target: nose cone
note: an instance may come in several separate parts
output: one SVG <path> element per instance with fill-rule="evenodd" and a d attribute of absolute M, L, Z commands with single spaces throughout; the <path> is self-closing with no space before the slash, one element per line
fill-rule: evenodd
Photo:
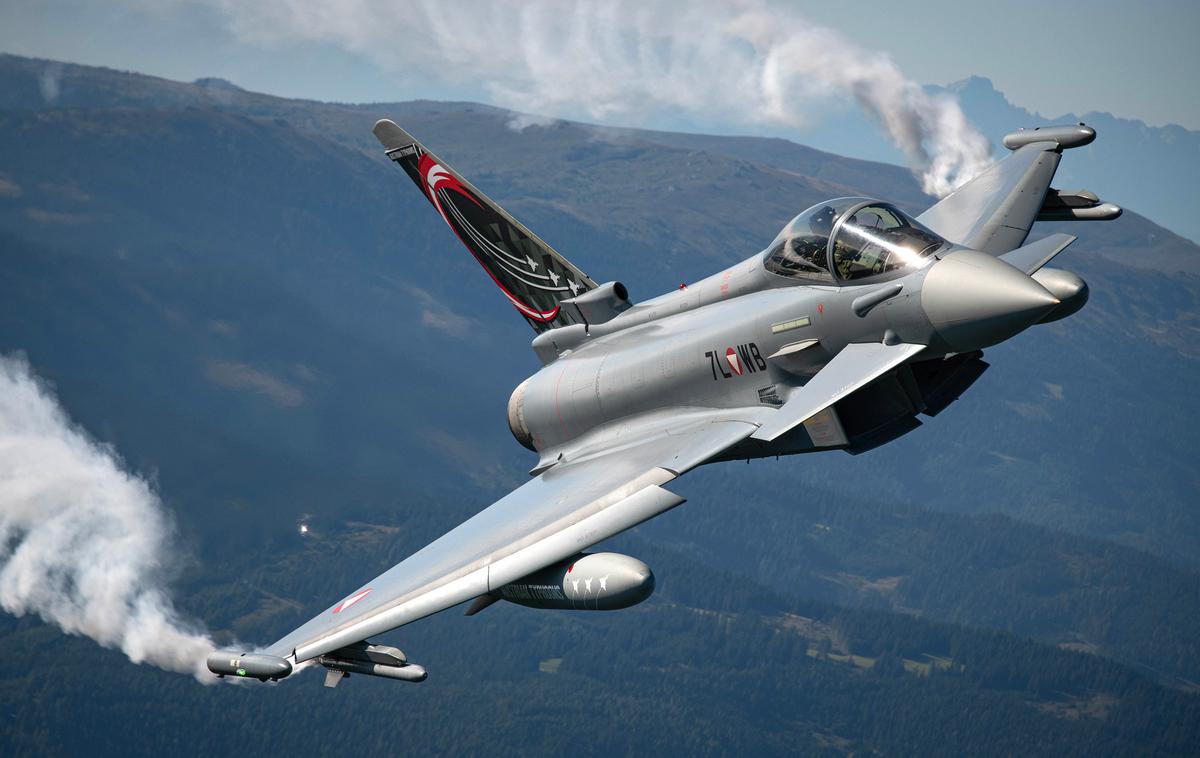
<path fill-rule="evenodd" d="M 951 349 L 961 352 L 978 349 L 999 343 L 1017 334 L 1037 322 L 1059 303 L 1058 299 L 1033 279 L 1011 265 L 981 252 L 964 250 L 952 253 L 932 266 L 922 286 L 922 307 L 934 328 Z"/>

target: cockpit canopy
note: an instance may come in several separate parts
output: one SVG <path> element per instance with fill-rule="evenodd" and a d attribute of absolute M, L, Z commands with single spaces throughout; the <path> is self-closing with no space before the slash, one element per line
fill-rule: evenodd
<path fill-rule="evenodd" d="M 890 204 L 866 198 L 840 198 L 813 206 L 794 218 L 769 246 L 764 258 L 765 268 L 772 273 L 812 283 L 858 283 L 878 277 L 890 278 L 925 265 L 932 254 L 949 243 Z"/>

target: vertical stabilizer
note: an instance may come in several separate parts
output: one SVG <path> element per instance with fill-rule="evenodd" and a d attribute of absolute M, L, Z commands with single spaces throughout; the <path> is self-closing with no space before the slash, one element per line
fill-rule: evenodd
<path fill-rule="evenodd" d="M 389 157 L 402 167 L 515 308 L 538 332 L 578 322 L 580 318 L 577 309 L 560 307 L 560 302 L 594 289 L 597 285 L 590 278 L 433 154 L 395 123 L 386 119 L 378 122 L 373 130 Z"/>

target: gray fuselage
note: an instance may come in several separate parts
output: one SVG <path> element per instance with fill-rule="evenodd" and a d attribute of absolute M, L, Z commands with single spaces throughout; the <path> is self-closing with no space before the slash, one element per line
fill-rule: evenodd
<path fill-rule="evenodd" d="M 653 426 L 657 418 L 695 408 L 740 408 L 781 403 L 850 342 L 879 342 L 889 331 L 899 340 L 931 345 L 930 358 L 940 357 L 935 332 L 920 304 L 923 278 L 938 262 L 896 278 L 855 286 L 809 286 L 765 271 L 760 254 L 686 288 L 648 301 L 590 329 L 590 338 L 573 348 L 564 349 L 554 361 L 529 378 L 513 396 L 520 409 L 510 407 L 510 419 L 518 410 L 533 446 L 547 462 L 585 449 L 595 434 L 620 435 L 622 428 Z M 819 448 L 801 432 L 771 445 L 761 445 L 743 457 L 758 457 Z M 900 291 L 859 316 L 852 307 L 856 299 L 883 288 L 894 290 L 898 284 Z M 787 355 L 778 355 L 786 346 L 815 341 Z"/>

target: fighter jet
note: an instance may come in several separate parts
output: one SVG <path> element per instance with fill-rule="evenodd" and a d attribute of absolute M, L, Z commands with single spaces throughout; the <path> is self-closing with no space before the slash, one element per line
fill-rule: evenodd
<path fill-rule="evenodd" d="M 1083 124 L 1016 131 L 1003 140 L 1011 154 L 915 218 L 888 202 L 860 197 L 835 198 L 799 213 L 762 252 L 693 284 L 635 304 L 624 283 L 594 281 L 389 119 L 378 121 L 373 133 L 535 333 L 531 346 L 542 367 L 513 391 L 506 410 L 513 437 L 537 456 L 527 483 L 336 603 L 264 651 L 217 651 L 206 662 L 213 673 L 276 680 L 314 663 L 327 669 L 326 687 L 354 673 L 421 682 L 427 673 L 396 648 L 369 639 L 467 601 L 469 616 L 500 600 L 543 609 L 614 610 L 641 602 L 654 591 L 654 574 L 636 557 L 584 551 L 685 501 L 666 486 L 701 464 L 832 450 L 858 455 L 906 434 L 947 407 L 987 369 L 981 352 L 1034 326 L 1074 315 L 1089 298 L 1085 281 L 1068 271 L 1045 266 L 1076 238 L 1056 233 L 1025 245 L 1034 221 L 1115 219 L 1122 210 L 1087 191 L 1061 191 L 1049 187 L 1064 150 L 1090 144 L 1096 132 Z"/>

